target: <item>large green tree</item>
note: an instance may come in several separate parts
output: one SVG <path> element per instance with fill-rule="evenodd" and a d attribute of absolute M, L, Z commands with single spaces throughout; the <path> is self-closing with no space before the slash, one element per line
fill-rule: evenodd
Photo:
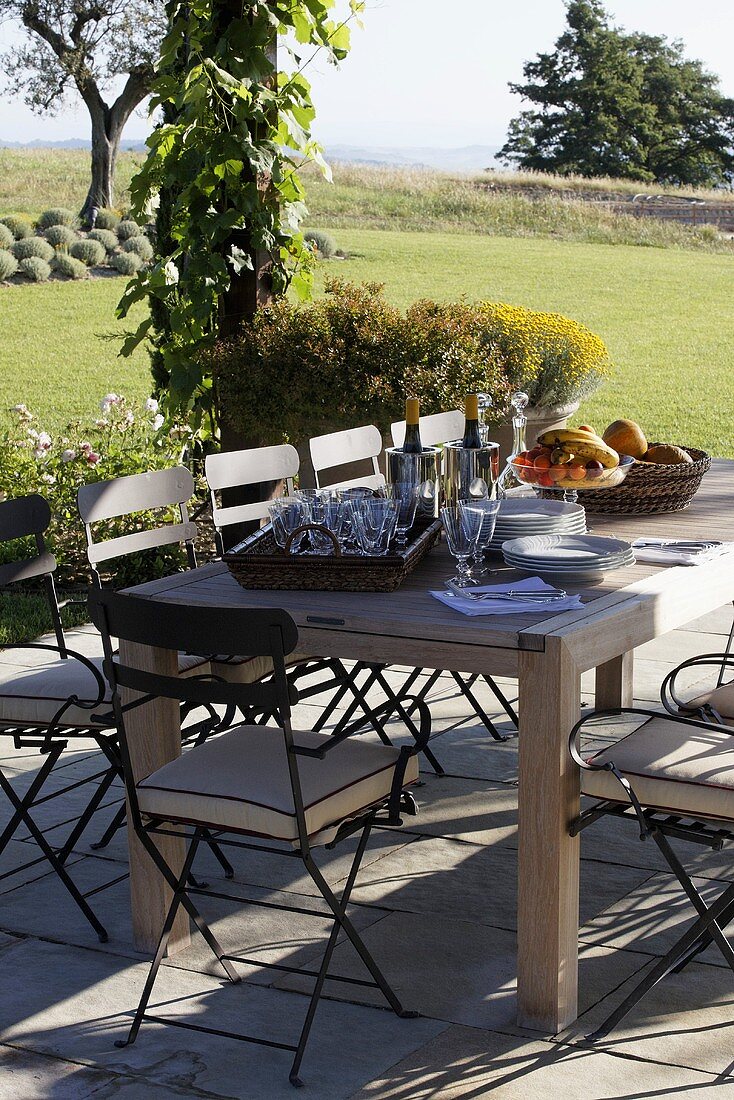
<path fill-rule="evenodd" d="M 629 33 L 612 25 L 600 0 L 567 0 L 567 26 L 551 53 L 542 53 L 523 67 L 525 82 L 509 86 L 532 105 L 510 123 L 507 140 L 498 157 L 521 168 L 558 173 L 631 178 L 670 184 L 713 185 L 731 181 L 734 176 L 734 101 L 721 93 L 717 76 L 705 71 L 700 61 L 686 59 L 682 42 L 635 32 Z"/>

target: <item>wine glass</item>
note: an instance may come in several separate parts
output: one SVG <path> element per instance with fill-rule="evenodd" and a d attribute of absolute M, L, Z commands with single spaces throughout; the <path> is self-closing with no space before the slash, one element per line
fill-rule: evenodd
<path fill-rule="evenodd" d="M 414 524 L 418 504 L 422 487 L 418 482 L 396 482 L 388 487 L 388 496 L 397 504 L 396 545 L 400 548 L 404 548 L 407 544 L 407 534 Z"/>
<path fill-rule="evenodd" d="M 478 511 L 481 515 L 481 523 L 480 532 L 472 558 L 470 573 L 472 579 L 485 576 L 489 573 L 484 562 L 484 552 L 491 541 L 495 528 L 497 516 L 500 506 L 500 500 L 481 499 L 464 502 L 465 511 Z"/>
<path fill-rule="evenodd" d="M 458 588 L 468 587 L 471 579 L 469 561 L 475 551 L 477 542 L 481 533 L 484 515 L 480 510 L 471 508 L 460 501 L 456 506 L 441 508 L 441 518 L 450 552 L 457 562 L 457 575 L 450 580 Z"/>
<path fill-rule="evenodd" d="M 381 556 L 387 554 L 390 541 L 393 537 L 397 521 L 397 502 L 386 498 L 363 499 L 358 502 L 350 502 L 352 522 L 359 546 L 363 554 Z"/>

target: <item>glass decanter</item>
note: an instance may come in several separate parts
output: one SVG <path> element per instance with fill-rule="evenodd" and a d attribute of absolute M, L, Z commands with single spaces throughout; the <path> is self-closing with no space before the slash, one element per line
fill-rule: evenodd
<path fill-rule="evenodd" d="M 512 452 L 508 458 L 507 463 L 499 478 L 497 486 L 497 495 L 499 499 L 520 494 L 528 495 L 528 486 L 519 480 L 511 464 L 516 455 L 526 450 L 526 438 L 527 418 L 524 411 L 530 400 L 526 393 L 519 391 L 512 394 L 511 401 L 514 414 L 512 419 L 513 433 L 513 439 Z"/>
<path fill-rule="evenodd" d="M 479 430 L 481 443 L 484 445 L 489 441 L 489 426 L 487 422 L 487 415 L 493 404 L 491 396 L 486 393 L 477 393 L 479 416 Z"/>

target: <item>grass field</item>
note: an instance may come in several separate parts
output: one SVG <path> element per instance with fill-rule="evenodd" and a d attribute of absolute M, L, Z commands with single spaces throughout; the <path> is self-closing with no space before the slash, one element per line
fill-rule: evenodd
<path fill-rule="evenodd" d="M 639 420 L 651 438 L 700 446 L 718 455 L 734 457 L 734 443 L 729 424 L 734 392 L 730 362 L 734 336 L 731 300 L 732 259 L 724 255 L 528 239 L 489 238 L 454 234 L 333 229 L 338 244 L 350 254 L 348 260 L 323 264 L 322 272 L 353 280 L 384 282 L 389 298 L 402 308 L 417 298 L 457 299 L 464 295 L 559 311 L 585 323 L 606 340 L 616 366 L 614 378 L 583 406 L 582 417 L 601 428 L 620 415 Z M 96 415 L 98 396 L 110 389 L 141 398 L 149 393 L 147 355 L 140 351 L 133 360 L 116 359 L 117 343 L 100 338 L 121 328 L 112 315 L 124 281 L 114 279 L 77 283 L 0 289 L 3 335 L 0 409 L 22 401 L 42 415 L 45 424 L 55 430 L 73 415 Z"/>

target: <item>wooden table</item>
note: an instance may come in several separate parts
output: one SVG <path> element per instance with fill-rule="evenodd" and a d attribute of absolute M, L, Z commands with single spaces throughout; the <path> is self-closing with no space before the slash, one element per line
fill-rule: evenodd
<path fill-rule="evenodd" d="M 730 553 L 700 568 L 639 564 L 607 576 L 602 583 L 581 589 L 584 608 L 549 617 L 548 610 L 503 617 L 467 618 L 431 598 L 427 590 L 440 587 L 452 567 L 444 546 L 437 547 L 396 593 L 246 592 L 219 562 L 133 589 L 154 600 L 225 606 L 280 606 L 291 614 L 300 629 L 299 649 L 325 655 L 519 678 L 519 817 L 518 1008 L 520 1024 L 554 1034 L 577 1016 L 577 953 L 579 874 L 579 840 L 568 836 L 567 826 L 579 808 L 579 777 L 567 751 L 567 735 L 580 714 L 580 676 L 586 669 L 596 668 L 597 705 L 629 705 L 632 697 L 632 652 L 638 646 L 734 599 L 734 560 Z M 734 462 L 718 461 L 706 477 L 692 507 L 683 513 L 645 517 L 590 517 L 594 532 L 632 538 L 645 535 L 734 539 Z M 177 712 L 165 702 L 129 712 L 128 725 L 136 773 L 142 777 L 181 751 Z M 153 950 L 164 917 L 168 893 L 144 852 L 131 835 L 130 865 L 134 931 L 138 949 Z M 147 668 L 170 674 L 176 665 L 173 652 L 150 649 L 129 653 L 122 646 L 122 659 L 143 659 Z M 188 919 L 181 913 L 175 931 L 173 951 L 189 942 Z M 184 841 L 168 840 L 170 858 L 180 861 Z M 514 579 L 510 569 L 502 579 Z"/>

